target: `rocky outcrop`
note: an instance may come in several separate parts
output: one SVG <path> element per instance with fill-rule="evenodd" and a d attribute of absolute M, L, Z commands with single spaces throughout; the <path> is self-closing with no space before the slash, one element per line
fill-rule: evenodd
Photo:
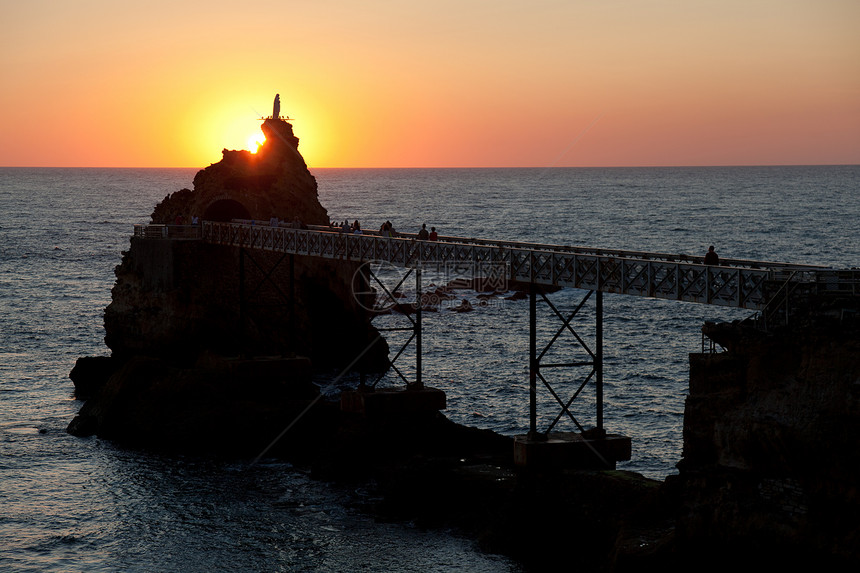
<path fill-rule="evenodd" d="M 69 432 L 76 435 L 97 435 L 131 447 L 154 447 L 160 450 L 228 455 L 254 455 L 261 452 L 280 434 L 287 420 L 298 420 L 296 431 L 279 442 L 280 451 L 306 447 L 297 437 L 308 433 L 312 435 L 328 425 L 324 420 L 328 411 L 322 406 L 305 411 L 318 395 L 318 389 L 310 380 L 310 362 L 306 359 L 226 359 L 213 355 L 205 355 L 195 364 L 185 368 L 156 357 L 136 356 L 124 362 L 94 397 L 87 400 L 69 427 Z"/>
<path fill-rule="evenodd" d="M 310 356 L 317 368 L 346 366 L 372 342 L 377 341 L 360 366 L 378 369 L 386 364 L 387 347 L 370 324 L 370 316 L 353 294 L 363 279 L 355 264 L 248 250 L 243 252 L 193 241 L 132 239 L 132 248 L 123 255 L 111 303 L 105 311 L 106 342 L 116 357 L 155 355 L 188 365 L 200 352 L 210 350 L 226 355 L 300 354 Z M 328 223 L 326 211 L 319 203 L 316 182 L 297 149 L 298 141 L 287 121 L 268 119 L 262 126 L 267 139 L 256 154 L 245 151 L 224 151 L 223 159 L 196 174 L 193 191 L 184 190 L 169 196 L 156 206 L 151 222 L 171 225 L 177 218 L 189 223 L 194 215 L 204 220 L 243 218 L 268 221 L 273 218 L 310 224 Z"/>
<path fill-rule="evenodd" d="M 267 139 L 255 154 L 244 150 L 223 150 L 221 161 L 198 172 L 194 179 L 194 191 L 186 189 L 167 196 L 155 209 L 152 215 L 152 223 L 172 224 L 179 220 L 189 225 L 195 215 L 202 220 L 227 221 L 234 219 L 248 219 L 267 222 L 273 217 L 288 221 L 297 219 L 306 224 L 329 224 L 327 212 L 318 201 L 317 184 L 298 150 L 298 138 L 294 136 L 291 124 L 282 120 L 267 119 L 261 127 Z"/>
<path fill-rule="evenodd" d="M 387 346 L 370 323 L 370 316 L 353 295 L 353 280 L 361 279 L 354 264 L 341 261 L 310 260 L 305 257 L 287 258 L 266 252 L 225 248 L 196 241 L 134 240 L 131 250 L 123 254 L 123 262 L 116 270 L 117 278 L 111 302 L 105 312 L 106 343 L 116 358 L 124 359 L 137 355 L 155 355 L 183 365 L 193 364 L 200 352 L 213 351 L 226 356 L 308 355 L 319 369 L 343 368 L 375 341 L 374 345 L 357 366 L 374 371 L 385 365 Z"/>
<path fill-rule="evenodd" d="M 741 324 L 706 325 L 704 332 L 727 348 L 725 353 L 691 355 L 690 393 L 685 407 L 684 452 L 679 467 L 680 504 L 677 531 L 679 546 L 724 564 L 741 558 L 748 551 L 767 558 L 762 562 L 774 566 L 778 562 L 795 566 L 802 562 L 838 565 L 860 563 L 860 499 L 856 468 L 860 466 L 860 339 L 857 324 L 822 318 L 802 326 L 766 333 Z"/>
<path fill-rule="evenodd" d="M 93 434 L 152 446 L 186 444 L 205 449 L 229 442 L 219 429 L 232 428 L 237 435 L 266 434 L 266 420 L 292 416 L 295 402 L 309 402 L 309 373 L 290 366 L 306 355 L 317 369 L 350 368 L 374 372 L 387 367 L 388 346 L 370 322 L 372 316 L 353 294 L 370 290 L 356 264 L 211 245 L 178 233 L 173 239 L 134 237 L 115 272 L 117 278 L 105 316 L 105 341 L 112 353 L 110 359 L 80 359 L 72 376 L 78 397 L 89 399 L 68 430 L 79 435 Z M 253 219 L 268 225 L 271 218 L 305 224 L 328 224 L 327 212 L 319 203 L 316 182 L 297 149 L 298 141 L 286 120 L 267 119 L 262 127 L 267 139 L 257 153 L 224 150 L 222 160 L 197 173 L 193 187 L 168 195 L 153 210 L 152 224 L 190 224 L 195 220 Z M 281 368 L 247 367 L 241 377 L 232 366 L 239 360 L 271 365 L 274 356 Z"/>

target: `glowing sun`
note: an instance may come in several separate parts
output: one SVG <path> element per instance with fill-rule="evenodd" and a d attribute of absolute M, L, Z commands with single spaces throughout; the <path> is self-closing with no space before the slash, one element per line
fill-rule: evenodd
<path fill-rule="evenodd" d="M 265 136 L 260 133 L 256 133 L 258 134 L 253 134 L 247 138 L 246 148 L 252 152 L 252 153 L 256 153 L 261 145 L 265 142 Z"/>

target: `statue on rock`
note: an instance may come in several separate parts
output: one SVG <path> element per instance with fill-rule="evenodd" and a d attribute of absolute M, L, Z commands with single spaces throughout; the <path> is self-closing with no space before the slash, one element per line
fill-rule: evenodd
<path fill-rule="evenodd" d="M 276 94 L 274 101 L 272 119 L 277 120 L 280 118 L 280 101 L 279 94 Z"/>

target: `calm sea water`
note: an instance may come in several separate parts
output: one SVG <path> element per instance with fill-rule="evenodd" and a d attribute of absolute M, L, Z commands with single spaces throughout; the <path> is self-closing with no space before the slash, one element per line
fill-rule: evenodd
<path fill-rule="evenodd" d="M 127 248 L 132 223 L 147 221 L 154 205 L 168 193 L 190 186 L 196 169 L 0 169 L 0 449 L 0 569 L 20 571 L 276 570 L 291 571 L 515 571 L 515 563 L 477 551 L 472 543 L 445 532 L 423 531 L 406 524 L 378 523 L 358 509 L 370 494 L 363 490 L 344 490 L 311 480 L 301 470 L 275 460 L 257 465 L 127 451 L 95 438 L 79 439 L 64 432 L 79 408 L 67 376 L 78 356 L 106 354 L 102 321 L 121 251 Z M 333 219 L 359 219 L 365 228 L 376 228 L 388 218 L 398 230 L 415 231 L 424 223 L 450 235 L 700 254 L 712 243 L 722 256 L 851 267 L 860 265 L 860 167 L 765 167 L 757 168 L 316 170 L 321 201 Z M 659 479 L 672 472 L 681 454 L 681 429 L 688 374 L 687 354 L 700 349 L 702 321 L 743 318 L 748 312 L 692 304 L 605 295 L 606 429 L 633 437 L 633 460 L 619 466 Z M 425 315 L 424 374 L 426 383 L 446 390 L 450 419 L 512 435 L 527 430 L 527 306 L 525 302 L 495 301 L 469 314 L 444 311 Z M 551 296 L 555 305 L 572 310 L 583 293 L 567 289 Z M 593 332 L 593 318 L 586 312 L 576 325 L 586 338 Z M 543 316 L 540 328 L 544 340 L 554 332 L 555 323 Z M 317 379 L 327 392 L 336 393 L 325 373 Z M 588 421 L 587 396 L 582 415 Z"/>

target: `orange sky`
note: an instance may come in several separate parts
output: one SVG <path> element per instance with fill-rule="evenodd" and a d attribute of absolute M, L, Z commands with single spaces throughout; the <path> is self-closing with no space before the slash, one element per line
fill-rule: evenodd
<path fill-rule="evenodd" d="M 259 128 L 258 116 L 270 114 L 274 93 L 281 93 L 282 113 L 290 117 L 309 167 L 416 167 L 827 164 L 860 164 L 860 3 L 856 0 L 534 0 L 439 0 L 432 2 L 316 0 L 312 2 L 151 0 L 130 5 L 112 0 L 0 2 L 0 166 L 201 167 L 220 160 L 222 148 L 240 149 Z"/>

